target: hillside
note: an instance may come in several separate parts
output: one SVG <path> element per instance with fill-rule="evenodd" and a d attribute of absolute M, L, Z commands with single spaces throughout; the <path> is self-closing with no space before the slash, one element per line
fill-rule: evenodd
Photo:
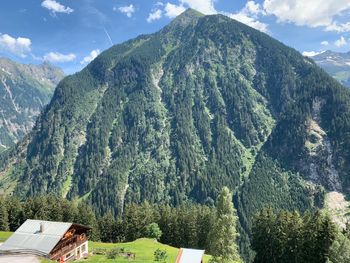
<path fill-rule="evenodd" d="M 143 238 L 134 241 L 134 242 L 123 243 L 119 243 L 115 244 L 111 243 L 89 242 L 90 255 L 88 259 L 83 262 L 116 262 L 116 259 L 107 259 L 106 255 L 102 255 L 114 248 L 124 248 L 128 252 L 135 254 L 135 260 L 132 260 L 132 262 L 149 263 L 154 262 L 154 252 L 158 249 L 166 251 L 168 256 L 166 263 L 174 263 L 179 250 L 180 249 L 165 245 L 150 239 Z M 11 232 L 0 232 L 0 242 L 4 241 L 10 236 Z M 119 257 L 117 262 L 130 262 L 130 260 Z M 204 259 L 204 263 L 208 262 L 211 256 L 205 255 Z M 41 262 L 45 263 L 54 262 L 44 259 Z"/>
<path fill-rule="evenodd" d="M 0 58 L 0 145 L 0 151 L 12 146 L 20 140 L 31 130 L 34 125 L 35 121 L 41 110 L 50 100 L 57 84 L 63 77 L 63 72 L 59 69 L 54 67 L 49 64 L 45 63 L 41 65 L 28 65 L 16 63 L 6 58 Z"/>
<path fill-rule="evenodd" d="M 347 87 L 350 87 L 350 53 L 342 53 L 330 51 L 329 50 L 322 53 L 312 57 L 313 60 L 321 67 L 332 76 L 340 82 Z"/>
<path fill-rule="evenodd" d="M 96 253 L 84 262 L 115 262 L 115 260 L 109 260 L 103 255 L 96 255 L 99 250 L 110 250 L 114 248 L 123 248 L 127 251 L 135 254 L 135 260 L 131 261 L 134 262 L 154 263 L 154 253 L 157 249 L 164 250 L 167 252 L 168 257 L 166 261 L 167 263 L 171 263 L 175 262 L 179 249 L 170 246 L 164 245 L 153 240 L 149 239 L 142 238 L 137 240 L 133 242 L 113 244 L 111 243 L 105 243 L 91 242 L 89 243 L 92 253 Z M 131 262 L 128 259 L 118 258 L 118 262 Z M 208 263 L 210 258 L 207 254 L 204 258 L 204 263 Z"/>
<path fill-rule="evenodd" d="M 142 202 L 180 204 L 190 200 L 211 205 L 222 187 L 227 186 L 235 192 L 235 201 L 241 225 L 241 252 L 246 255 L 252 215 L 265 206 L 281 209 L 304 211 L 324 204 L 325 191 L 350 193 L 350 92 L 322 70 L 311 60 L 267 35 L 222 15 L 204 16 L 190 9 L 160 31 L 150 35 L 144 35 L 106 50 L 84 69 L 60 82 L 50 103 L 38 120 L 31 134 L 15 148 L 0 157 L 0 190 L 23 197 L 51 193 L 75 200 L 87 200 L 99 215 L 111 210 L 115 214 L 121 214 L 125 203 Z"/>

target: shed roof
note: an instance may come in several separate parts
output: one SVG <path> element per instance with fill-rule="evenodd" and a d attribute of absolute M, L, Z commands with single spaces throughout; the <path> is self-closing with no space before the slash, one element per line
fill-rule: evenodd
<path fill-rule="evenodd" d="M 56 222 L 47 221 L 39 220 L 32 220 L 28 219 L 17 229 L 15 233 L 0 246 L 0 252 L 10 252 L 33 251 L 43 255 L 49 255 L 52 250 L 60 240 L 73 224 L 72 223 Z M 40 227 L 42 223 L 44 227 L 43 232 L 40 232 Z"/>
<path fill-rule="evenodd" d="M 177 257 L 176 263 L 201 263 L 205 251 L 204 250 L 192 249 L 181 248 Z"/>

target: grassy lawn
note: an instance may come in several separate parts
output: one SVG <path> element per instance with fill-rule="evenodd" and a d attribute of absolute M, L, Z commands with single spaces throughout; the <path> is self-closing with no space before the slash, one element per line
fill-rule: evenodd
<path fill-rule="evenodd" d="M 12 235 L 12 232 L 4 232 L 0 231 L 0 241 L 1 243 L 5 241 L 7 239 Z"/>
<path fill-rule="evenodd" d="M 135 262 L 142 263 L 140 262 L 149 263 L 154 262 L 154 251 L 158 249 L 165 250 L 167 251 L 168 257 L 166 263 L 174 263 L 179 250 L 180 249 L 166 245 L 162 244 L 150 239 L 142 238 L 132 242 L 124 243 L 113 244 L 93 242 L 89 242 L 89 246 L 90 252 L 96 249 L 111 249 L 116 247 L 125 249 L 125 251 L 131 252 L 135 254 L 135 260 L 129 260 L 118 256 L 115 260 L 111 259 L 107 259 L 105 255 L 93 255 L 86 260 L 83 260 L 83 262 L 102 262 L 100 263 L 109 262 Z M 205 263 L 207 263 L 209 259 L 209 256 L 205 256 Z"/>
<path fill-rule="evenodd" d="M 135 241 L 126 243 L 119 243 L 115 244 L 111 243 L 89 242 L 89 249 L 90 255 L 88 259 L 80 260 L 79 262 L 93 263 L 96 262 L 100 263 L 119 262 L 150 263 L 154 263 L 154 251 L 158 249 L 166 250 L 168 257 L 166 263 L 174 263 L 179 250 L 180 249 L 165 245 L 160 243 L 156 241 L 151 239 L 142 238 Z M 109 250 L 117 247 L 126 249 L 124 250 L 135 254 L 135 260 L 130 260 L 122 257 L 118 257 L 115 259 L 107 259 L 105 255 L 94 255 L 94 251 L 101 249 Z M 0 242 L 5 241 L 12 233 L 10 232 L 0 232 Z M 50 263 L 54 262 L 46 259 L 42 259 L 41 262 L 44 263 Z M 206 255 L 204 258 L 204 262 L 207 263 L 211 257 Z"/>

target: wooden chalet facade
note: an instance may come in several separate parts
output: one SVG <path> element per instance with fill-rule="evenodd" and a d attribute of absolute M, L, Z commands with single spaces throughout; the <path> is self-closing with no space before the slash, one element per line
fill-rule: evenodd
<path fill-rule="evenodd" d="M 72 224 L 70 228 L 64 235 L 58 243 L 53 249 L 50 253 L 50 259 L 55 260 L 63 258 L 64 261 L 66 261 L 84 258 L 88 257 L 88 242 L 87 233 L 90 228 L 80 225 L 76 224 Z"/>
<path fill-rule="evenodd" d="M 73 260 L 77 260 L 88 256 L 88 239 L 87 234 L 90 229 L 89 227 L 72 223 L 56 222 L 37 220 L 27 220 L 24 224 L 19 227 L 13 235 L 0 246 L 0 254 L 30 254 L 45 257 L 54 260 L 60 260 L 61 262 L 65 262 Z"/>

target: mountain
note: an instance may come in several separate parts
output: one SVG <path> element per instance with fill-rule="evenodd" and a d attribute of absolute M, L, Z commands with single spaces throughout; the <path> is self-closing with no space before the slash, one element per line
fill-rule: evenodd
<path fill-rule="evenodd" d="M 47 63 L 40 65 L 32 65 L 18 64 L 6 58 L 0 58 L 0 151 L 5 149 L 15 144 L 27 134 L 33 127 L 36 119 L 44 105 L 48 103 L 51 98 L 55 87 L 63 77 L 63 72 L 59 69 L 54 67 Z"/>
<path fill-rule="evenodd" d="M 324 52 L 312 57 L 313 60 L 327 72 L 336 79 L 340 82 L 347 87 L 350 87 L 350 52 L 346 53 L 342 53 L 330 51 L 326 51 Z"/>
<path fill-rule="evenodd" d="M 106 50 L 80 72 L 65 78 L 59 83 L 50 103 L 38 119 L 31 133 L 14 148 L 1 155 L 0 166 L 0 189 L 6 194 L 12 193 L 22 197 L 50 193 L 76 200 L 86 200 L 101 214 L 110 210 L 116 214 L 121 214 L 125 203 L 142 202 L 181 204 L 187 200 L 212 205 L 222 186 L 228 186 L 235 194 L 234 200 L 240 220 L 242 254 L 249 258 L 248 244 L 252 216 L 264 207 L 303 211 L 324 205 L 326 193 L 330 191 L 350 194 L 350 90 L 346 89 L 309 59 L 267 35 L 222 15 L 204 16 L 190 9 L 157 33 L 141 36 Z"/>

